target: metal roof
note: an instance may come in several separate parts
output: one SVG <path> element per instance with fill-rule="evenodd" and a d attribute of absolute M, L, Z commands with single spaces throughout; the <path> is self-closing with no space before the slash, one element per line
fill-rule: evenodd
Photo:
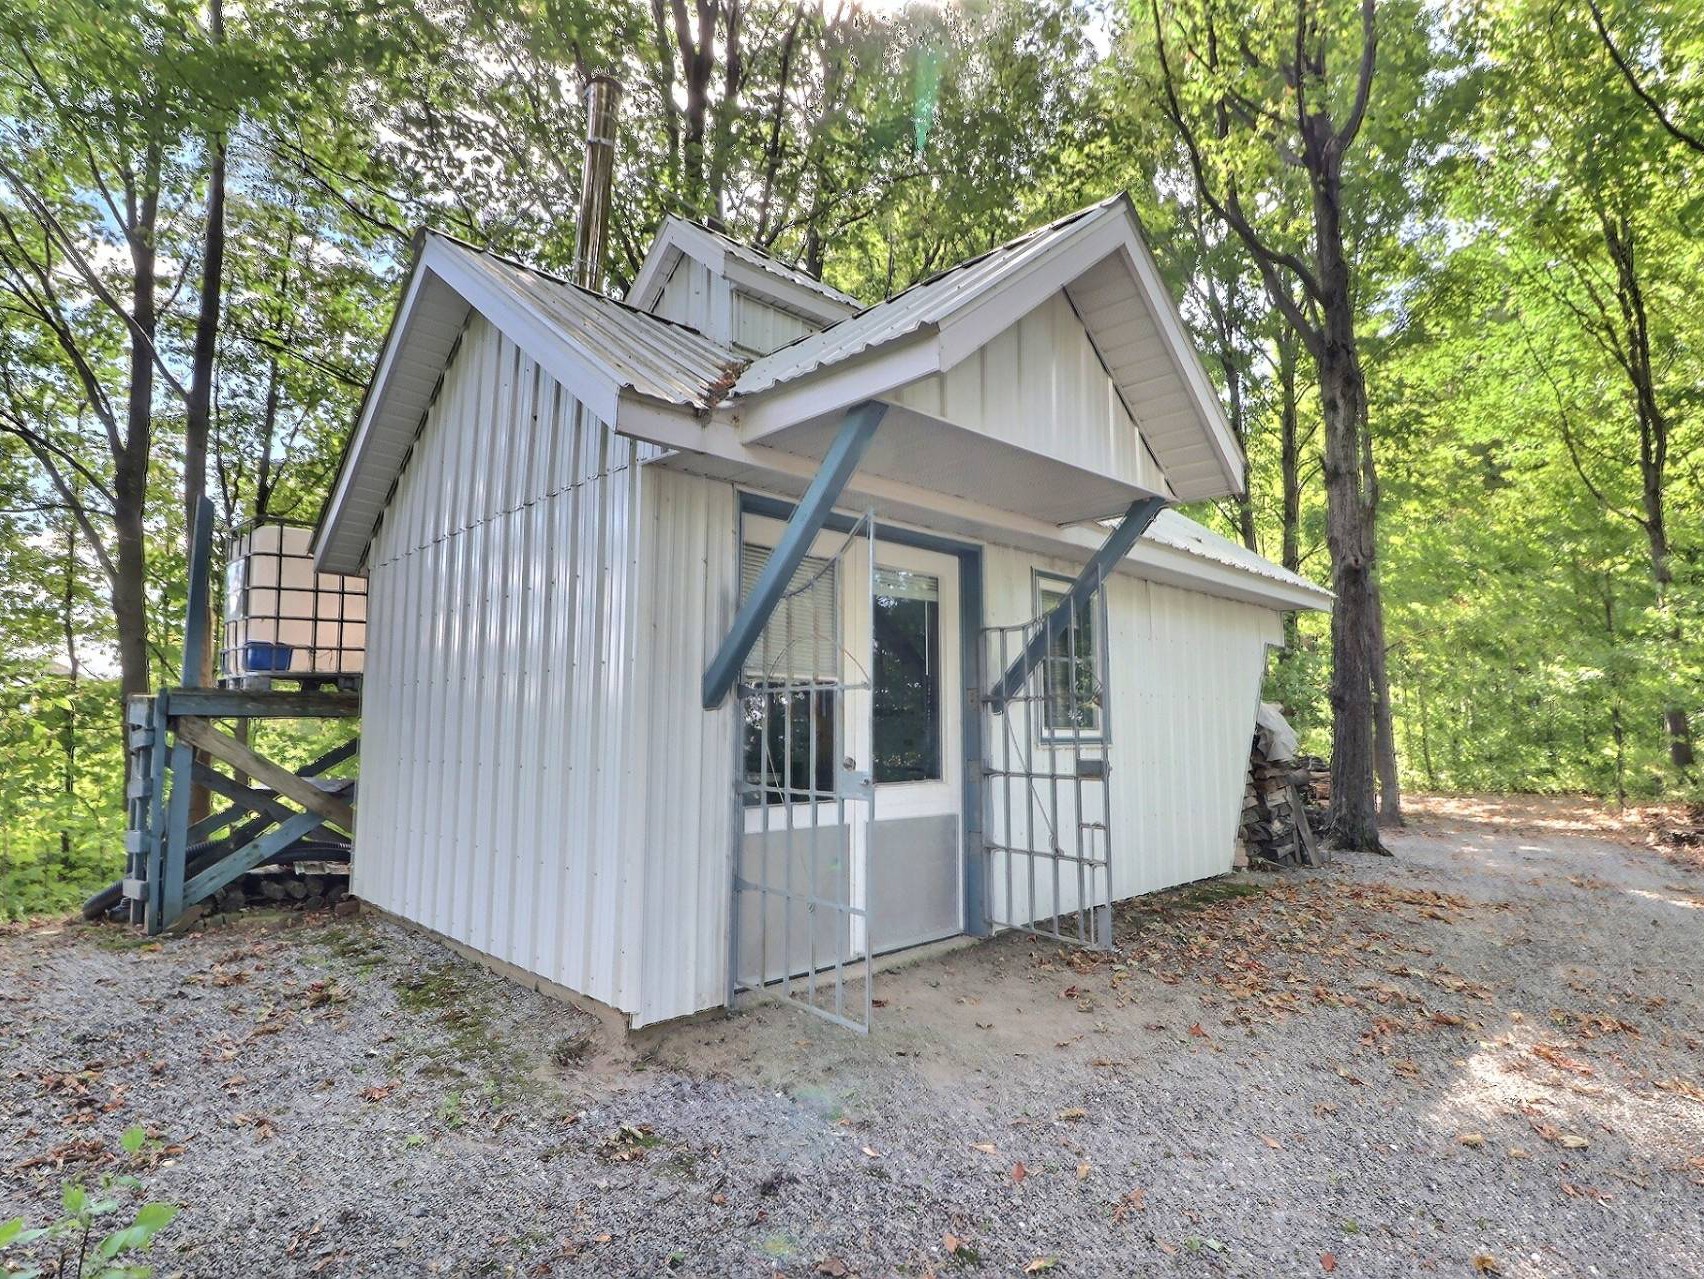
<path fill-rule="evenodd" d="M 464 265 L 482 274 L 533 309 L 610 373 L 619 386 L 661 402 L 703 410 L 716 403 L 731 371 L 744 363 L 741 357 L 693 329 L 626 305 L 552 274 L 444 236 L 433 236 L 459 255 Z"/>
<path fill-rule="evenodd" d="M 1020 236 L 980 256 L 966 260 L 854 315 L 753 361 L 733 385 L 734 395 L 753 395 L 912 334 L 940 321 L 968 298 L 1061 242 L 1080 222 L 1123 201 L 1122 194 L 1070 214 Z"/>
<path fill-rule="evenodd" d="M 626 392 L 703 415 L 731 394 L 752 395 L 935 325 L 966 300 L 1036 260 L 1124 202 L 1122 195 L 1078 211 L 913 286 L 897 296 L 748 364 L 736 353 L 689 328 L 577 286 L 568 280 L 440 234 L 425 235 L 411 280 L 315 540 L 321 556 L 353 572 L 471 306 L 501 328 L 525 329 L 531 344 L 562 351 L 565 367 L 578 368 L 601 384 L 612 421 L 615 396 Z M 1157 518 L 1143 540 L 1329 600 L 1319 587 L 1171 510 Z M 772 270 L 778 265 L 721 234 L 698 227 Z"/>
<path fill-rule="evenodd" d="M 858 298 L 835 288 L 763 250 L 735 239 L 707 224 L 693 220 L 685 220 L 717 242 L 723 250 L 756 268 L 776 275 L 798 286 L 815 292 L 835 302 L 862 310 L 866 304 Z"/>
<path fill-rule="evenodd" d="M 625 394 L 702 414 L 715 401 L 740 363 L 739 357 L 691 329 L 629 307 L 559 278 L 438 233 L 425 233 L 419 240 L 415 263 L 315 534 L 315 554 L 327 571 L 356 572 L 471 311 L 480 311 L 560 380 L 567 379 L 582 402 L 613 425 L 618 401 Z"/>
<path fill-rule="evenodd" d="M 1142 540 L 1165 546 L 1294 588 L 1316 593 L 1329 600 L 1330 592 L 1313 581 L 1292 572 L 1173 509 L 1160 511 L 1146 531 Z"/>

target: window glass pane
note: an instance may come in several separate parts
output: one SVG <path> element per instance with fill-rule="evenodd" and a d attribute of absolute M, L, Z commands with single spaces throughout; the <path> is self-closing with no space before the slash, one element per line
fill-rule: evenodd
<path fill-rule="evenodd" d="M 1043 668 L 1044 690 L 1044 730 L 1050 733 L 1098 733 L 1100 726 L 1100 696 L 1092 600 L 1080 604 L 1070 625 L 1050 640 Z M 1043 580 L 1039 584 L 1039 602 L 1043 616 L 1064 600 L 1068 587 Z"/>
<path fill-rule="evenodd" d="M 841 663 L 836 563 L 820 557 L 805 557 L 748 657 L 742 673 L 743 765 L 749 786 L 746 803 L 832 803 L 837 745 L 837 692 Z M 741 599 L 750 593 L 770 553 L 770 548 L 748 544 L 741 548 Z"/>
<path fill-rule="evenodd" d="M 744 725 L 744 777 L 751 788 L 745 796 L 746 805 L 791 803 L 808 804 L 813 797 L 820 803 L 832 803 L 836 754 L 835 693 L 829 688 L 761 688 L 749 689 L 740 700 Z"/>
<path fill-rule="evenodd" d="M 908 782 L 942 779 L 939 605 L 939 582 L 932 576 L 908 571 L 877 569 L 873 607 L 873 773 L 875 782 Z"/>

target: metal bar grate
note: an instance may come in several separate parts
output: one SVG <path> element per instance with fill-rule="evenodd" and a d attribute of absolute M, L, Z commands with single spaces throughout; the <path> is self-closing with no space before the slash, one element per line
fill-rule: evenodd
<path fill-rule="evenodd" d="M 1105 950 L 1112 948 L 1111 800 L 1107 692 L 1107 615 L 1103 573 L 1098 570 L 1055 592 L 1062 600 L 1047 602 L 1048 582 L 1038 576 L 1038 616 L 1020 625 L 984 627 L 980 647 L 983 730 L 985 909 L 991 927 L 1018 930 L 1055 942 Z"/>
<path fill-rule="evenodd" d="M 733 818 L 734 854 L 729 1002 L 734 1005 L 742 995 L 774 994 L 834 1023 L 865 1034 L 874 1008 L 864 868 L 872 832 L 875 790 L 868 768 L 859 766 L 870 750 L 869 609 L 860 610 L 854 637 L 842 595 L 873 594 L 874 517 L 867 512 L 830 556 L 804 558 L 751 648 L 738 680 Z"/>

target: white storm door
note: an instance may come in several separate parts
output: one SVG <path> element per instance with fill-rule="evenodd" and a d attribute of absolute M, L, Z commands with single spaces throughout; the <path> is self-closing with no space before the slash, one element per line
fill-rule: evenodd
<path fill-rule="evenodd" d="M 848 633 L 870 636 L 870 713 L 856 721 L 869 726 L 870 741 L 859 750 L 875 784 L 875 805 L 858 860 L 872 953 L 884 953 L 963 932 L 962 769 L 962 708 L 958 562 L 955 556 L 877 540 L 869 598 L 857 602 L 869 612 Z"/>

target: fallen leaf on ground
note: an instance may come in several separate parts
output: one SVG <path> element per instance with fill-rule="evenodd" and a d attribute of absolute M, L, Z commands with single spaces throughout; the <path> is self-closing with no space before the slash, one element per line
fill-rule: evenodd
<path fill-rule="evenodd" d="M 1498 1275 L 1502 1273 L 1498 1260 L 1489 1254 L 1476 1254 L 1472 1259 L 1472 1265 L 1475 1273 Z"/>
<path fill-rule="evenodd" d="M 1322 1270 L 1328 1273 L 1335 1272 L 1337 1268 L 1337 1260 L 1334 1253 L 1328 1251 L 1321 1254 L 1319 1259 Z"/>
<path fill-rule="evenodd" d="M 1079 1121 L 1086 1117 L 1087 1113 L 1086 1109 L 1079 1107 L 1073 1107 L 1059 1112 L 1058 1119 L 1066 1121 Z"/>
<path fill-rule="evenodd" d="M 1555 1045 L 1537 1044 L 1530 1049 L 1533 1054 L 1557 1068 L 1584 1076 L 1590 1076 L 1595 1073 L 1591 1067 L 1568 1055 Z"/>
<path fill-rule="evenodd" d="M 825 1258 L 816 1265 L 814 1273 L 819 1275 L 828 1276 L 832 1279 L 845 1279 L 853 1273 L 845 1262 L 837 1257 L 831 1256 Z"/>
<path fill-rule="evenodd" d="M 971 1148 L 978 1151 L 986 1154 L 993 1155 L 998 1153 L 997 1148 L 994 1143 L 988 1142 L 972 1143 Z"/>
<path fill-rule="evenodd" d="M 1025 1165 L 1021 1162 L 1016 1162 L 1011 1169 L 1011 1180 L 1015 1183 L 1020 1183 L 1026 1179 L 1029 1174 Z"/>
<path fill-rule="evenodd" d="M 951 1232 L 945 1232 L 942 1237 L 942 1246 L 949 1255 L 958 1253 L 965 1245 L 965 1241 Z"/>
<path fill-rule="evenodd" d="M 1122 1223 L 1134 1212 L 1145 1210 L 1146 1191 L 1138 1186 L 1125 1193 L 1113 1208 L 1112 1217 L 1114 1221 Z"/>
<path fill-rule="evenodd" d="M 1588 1148 L 1590 1144 L 1588 1138 L 1575 1134 L 1563 1134 L 1556 1143 L 1565 1149 L 1578 1150 Z"/>
<path fill-rule="evenodd" d="M 1086 1180 L 1092 1172 L 1090 1163 L 1084 1162 L 1077 1164 L 1076 1171 L 1076 1175 L 1079 1182 Z"/>
<path fill-rule="evenodd" d="M 1208 1037 L 1208 1033 L 1203 1027 L 1199 1021 L 1190 1025 L 1188 1029 L 1189 1034 L 1196 1037 Z"/>
<path fill-rule="evenodd" d="M 1024 1274 L 1035 1274 L 1054 1269 L 1058 1263 L 1056 1258 L 1045 1256 L 1038 1256 L 1030 1261 L 1024 1269 Z"/>
<path fill-rule="evenodd" d="M 1264 1144 L 1270 1148 L 1275 1150 L 1279 1150 L 1283 1149 L 1282 1142 L 1278 1139 L 1269 1135 L 1262 1134 L 1261 1139 Z"/>
<path fill-rule="evenodd" d="M 868 1157 L 873 1159 L 877 1159 L 881 1158 L 881 1154 L 877 1150 L 867 1145 L 861 1148 L 863 1154 Z"/>
<path fill-rule="evenodd" d="M 1654 1085 L 1657 1089 L 1677 1093 L 1699 1102 L 1704 1102 L 1704 1089 L 1688 1080 L 1676 1077 L 1674 1078 L 1655 1081 Z"/>
<path fill-rule="evenodd" d="M 1458 1138 L 1458 1144 L 1474 1149 L 1482 1148 L 1485 1144 L 1485 1139 L 1482 1134 L 1475 1132 L 1461 1134 Z"/>

